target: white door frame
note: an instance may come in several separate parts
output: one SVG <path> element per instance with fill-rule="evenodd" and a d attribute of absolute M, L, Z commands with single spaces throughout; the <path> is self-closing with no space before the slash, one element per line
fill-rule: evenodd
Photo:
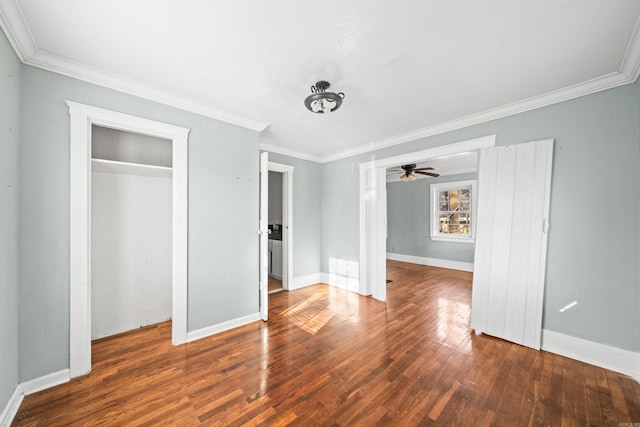
<path fill-rule="evenodd" d="M 130 115 L 69 101 L 67 101 L 70 115 L 70 327 L 70 378 L 86 374 L 91 370 L 91 177 L 91 128 L 95 125 L 172 140 L 173 169 L 172 174 L 172 345 L 186 343 L 187 333 L 187 197 L 188 185 L 187 168 L 188 152 L 187 145 L 189 129 L 137 117 Z"/>
<path fill-rule="evenodd" d="M 381 232 L 379 227 L 372 228 L 367 222 L 367 218 L 374 218 L 386 227 L 387 203 L 386 198 L 376 198 L 376 191 L 370 191 L 367 195 L 367 171 L 374 169 L 378 176 L 389 167 L 407 163 L 417 163 L 437 157 L 477 150 L 481 148 L 495 146 L 496 134 L 445 145 L 419 151 L 375 160 L 359 164 L 360 187 L 359 192 L 359 230 L 360 234 L 359 243 L 360 262 L 359 271 L 360 280 L 359 293 L 363 295 L 384 295 L 383 289 L 386 285 L 385 276 L 381 271 L 386 271 L 386 251 L 382 250 L 386 245 L 386 232 Z M 367 213 L 368 209 L 372 208 L 376 211 Z"/>
<path fill-rule="evenodd" d="M 259 202 L 259 278 L 259 310 L 262 321 L 268 321 L 268 263 L 269 259 L 268 254 L 268 180 L 268 152 L 262 152 L 259 158 L 259 173 L 260 177 L 259 182 L 260 187 Z"/>
<path fill-rule="evenodd" d="M 283 273 L 282 282 L 284 290 L 289 290 L 293 274 L 293 177 L 294 167 L 287 165 L 272 162 L 268 162 L 268 171 L 279 172 L 283 174 L 283 189 L 282 193 L 283 197 L 283 228 L 282 232 L 283 252 Z"/>

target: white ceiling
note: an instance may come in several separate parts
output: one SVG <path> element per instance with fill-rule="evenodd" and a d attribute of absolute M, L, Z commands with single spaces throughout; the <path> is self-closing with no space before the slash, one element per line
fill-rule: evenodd
<path fill-rule="evenodd" d="M 635 81 L 640 59 L 640 37 L 634 32 L 640 13 L 639 0 L 542 0 L 520 1 L 496 0 L 459 0 L 455 2 L 428 0 L 383 1 L 331 0 L 320 2 L 273 0 L 217 1 L 209 0 L 0 0 L 0 22 L 23 62 L 166 103 L 261 131 L 261 147 L 322 162 L 496 118 Z M 319 79 L 329 80 L 333 89 L 346 95 L 342 108 L 330 115 L 312 114 L 302 104 L 312 85 Z"/>

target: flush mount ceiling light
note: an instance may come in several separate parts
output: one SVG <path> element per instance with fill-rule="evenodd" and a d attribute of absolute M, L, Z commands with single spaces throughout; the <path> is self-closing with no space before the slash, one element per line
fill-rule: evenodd
<path fill-rule="evenodd" d="M 330 87 L 330 83 L 325 81 L 319 81 L 313 86 L 311 86 L 311 90 L 312 94 L 307 97 L 304 102 L 306 108 L 312 112 L 326 114 L 335 111 L 340 107 L 345 96 L 342 92 L 337 93 L 325 91 Z"/>

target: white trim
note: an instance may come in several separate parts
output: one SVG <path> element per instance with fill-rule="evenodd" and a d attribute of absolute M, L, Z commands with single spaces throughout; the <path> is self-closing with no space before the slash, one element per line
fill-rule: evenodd
<path fill-rule="evenodd" d="M 187 333 L 187 342 L 191 342 L 229 330 L 254 322 L 262 320 L 260 312 L 230 320 L 196 330 Z"/>
<path fill-rule="evenodd" d="M 317 273 L 293 278 L 292 284 L 289 289 L 289 291 L 297 290 L 298 289 L 316 284 L 323 283 L 327 283 L 323 279 L 323 273 Z"/>
<path fill-rule="evenodd" d="M 39 50 L 22 61 L 26 64 L 100 86 L 180 109 L 253 130 L 259 132 L 263 131 L 270 124 L 264 121 L 245 117 L 215 108 L 197 101 L 175 95 L 158 88 L 97 69 L 62 57 Z"/>
<path fill-rule="evenodd" d="M 619 69 L 622 74 L 626 75 L 631 82 L 635 82 L 640 74 L 640 17 L 639 17 L 634 28 L 631 38 L 628 44 Z"/>
<path fill-rule="evenodd" d="M 92 171 L 99 172 L 122 174 L 132 174 L 153 177 L 159 177 L 172 178 L 172 168 L 168 167 L 134 163 L 91 158 L 91 163 Z"/>
<path fill-rule="evenodd" d="M 268 295 L 269 259 L 268 222 L 269 175 L 268 166 L 268 162 L 269 152 L 261 152 L 259 155 L 259 213 L 258 217 L 259 249 L 259 256 L 258 263 L 259 267 L 258 286 L 258 297 L 259 302 L 258 306 L 262 321 L 268 321 Z"/>
<path fill-rule="evenodd" d="M 70 369 L 65 369 L 21 383 L 20 386 L 23 395 L 28 395 L 65 383 L 70 381 Z"/>
<path fill-rule="evenodd" d="M 615 371 L 633 377 L 636 381 L 640 382 L 640 353 L 634 352 L 603 344 L 571 336 L 545 329 L 542 329 L 542 350 L 543 350 L 607 369 Z"/>
<path fill-rule="evenodd" d="M 429 266 L 450 269 L 469 272 L 473 272 L 474 263 L 468 262 L 449 260 L 424 257 L 394 253 L 387 253 L 387 259 L 392 260 L 416 264 Z"/>
<path fill-rule="evenodd" d="M 267 127 L 269 123 L 214 108 L 208 105 L 172 94 L 161 89 L 136 81 L 129 79 L 56 55 L 41 50 L 37 45 L 17 0 L 0 0 L 0 24 L 17 55 L 23 63 L 29 65 L 128 94 L 198 114 L 260 132 Z"/>
<path fill-rule="evenodd" d="M 594 79 L 544 94 L 481 112 L 395 136 L 376 141 L 332 155 L 321 158 L 320 163 L 326 163 L 377 150 L 432 136 L 437 135 L 502 118 L 529 111 L 591 94 L 624 85 L 636 81 L 619 72 L 615 72 Z M 628 62 L 633 63 L 634 55 L 640 56 L 640 52 L 630 52 L 630 57 Z"/>
<path fill-rule="evenodd" d="M 270 125 L 265 121 L 248 118 L 215 109 L 201 103 L 179 97 L 135 81 L 129 80 L 77 62 L 45 52 L 39 49 L 17 1 L 0 0 L 0 23 L 17 55 L 23 63 L 164 104 L 251 129 L 260 132 Z M 329 156 L 319 157 L 265 144 L 259 145 L 262 149 L 320 163 L 325 163 L 431 136 L 528 111 L 634 82 L 640 73 L 640 42 L 639 19 L 631 36 L 618 72 L 615 72 L 560 89 L 478 113 L 376 141 Z"/>
<path fill-rule="evenodd" d="M 0 26 L 4 31 L 10 43 L 21 61 L 24 62 L 26 58 L 32 56 L 37 50 L 34 38 L 24 16 L 24 14 L 17 0 L 0 0 Z"/>
<path fill-rule="evenodd" d="M 24 396 L 20 385 L 17 385 L 13 393 L 9 399 L 3 410 L 0 414 L 0 427 L 9 427 L 13 421 L 16 415 L 23 400 Z"/>
<path fill-rule="evenodd" d="M 310 161 L 318 163 L 323 163 L 323 158 L 311 155 L 295 150 L 293 150 L 273 145 L 264 143 L 259 143 L 260 150 L 267 151 L 292 157 L 299 159 Z"/>
<path fill-rule="evenodd" d="M 368 250 L 367 221 L 365 193 L 366 193 L 366 178 L 367 170 L 382 167 L 389 167 L 411 162 L 416 163 L 437 157 L 455 154 L 463 152 L 472 151 L 482 148 L 495 146 L 496 139 L 496 135 L 494 134 L 465 141 L 443 145 L 428 149 L 380 159 L 359 164 L 359 268 L 360 288 L 359 293 L 366 295 L 370 294 L 370 287 L 368 281 L 367 273 L 368 263 L 373 262 L 384 263 L 384 259 L 369 260 L 366 255 Z M 386 199 L 383 207 L 378 205 L 381 215 L 386 215 Z M 378 236 L 382 238 L 387 236 Z"/>
<path fill-rule="evenodd" d="M 476 230 L 477 218 L 477 179 L 470 180 L 450 181 L 429 184 L 430 190 L 430 208 L 429 217 L 430 239 L 432 240 L 459 243 L 474 243 Z M 454 235 L 440 234 L 439 227 L 439 193 L 446 189 L 458 189 L 470 186 L 471 190 L 471 205 L 470 236 L 461 235 L 457 237 Z"/>
<path fill-rule="evenodd" d="M 360 163 L 361 167 L 367 168 L 391 167 L 410 162 L 419 163 L 437 157 L 450 155 L 464 152 L 477 150 L 481 148 L 491 147 L 495 146 L 496 134 L 493 134 L 460 142 L 450 143 L 427 149 L 403 154 L 379 159 L 367 162 Z"/>
<path fill-rule="evenodd" d="M 282 232 L 283 250 L 284 255 L 283 260 L 283 288 L 289 291 L 293 276 L 293 238 L 294 234 L 293 221 L 293 174 L 295 167 L 278 163 L 268 162 L 268 170 L 271 171 L 283 173 L 283 228 Z"/>
<path fill-rule="evenodd" d="M 188 207 L 187 203 L 188 181 L 188 129 L 74 102 L 68 101 L 70 119 L 70 330 L 70 377 L 76 377 L 88 373 L 91 369 L 91 294 L 90 290 L 91 240 L 90 232 L 91 180 L 91 128 L 93 124 L 172 140 L 173 170 L 172 188 L 173 192 L 172 237 L 172 343 L 176 345 L 186 342 L 187 330 L 187 243 Z"/>

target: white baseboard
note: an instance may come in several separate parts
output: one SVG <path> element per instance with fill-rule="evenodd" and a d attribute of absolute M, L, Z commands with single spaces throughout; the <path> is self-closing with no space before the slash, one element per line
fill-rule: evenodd
<path fill-rule="evenodd" d="M 70 369 L 64 369 L 35 379 L 24 382 L 20 384 L 21 390 L 24 395 L 27 395 L 68 382 L 70 381 Z"/>
<path fill-rule="evenodd" d="M 5 407 L 0 415 L 0 427 L 6 427 L 10 426 L 17 413 L 22 401 L 24 397 L 22 390 L 20 385 L 17 385 L 14 392 L 5 406 Z"/>
<path fill-rule="evenodd" d="M 392 260 L 436 267 L 458 270 L 470 272 L 473 272 L 473 263 L 440 259 L 401 254 L 393 253 L 387 253 L 387 259 Z"/>
<path fill-rule="evenodd" d="M 542 349 L 557 354 L 597 366 L 625 374 L 633 377 L 636 381 L 640 382 L 640 353 L 630 351 L 594 342 L 548 330 L 543 330 L 542 337 Z"/>
<path fill-rule="evenodd" d="M 227 321 L 213 325 L 193 331 L 187 332 L 187 342 L 191 342 L 203 338 L 213 335 L 250 323 L 257 321 L 261 319 L 260 313 L 256 313 L 250 315 Z"/>
<path fill-rule="evenodd" d="M 323 282 L 321 273 L 314 273 L 316 274 L 305 275 L 307 276 L 295 277 L 289 285 L 289 291 L 292 291 L 298 289 L 315 284 Z"/>

